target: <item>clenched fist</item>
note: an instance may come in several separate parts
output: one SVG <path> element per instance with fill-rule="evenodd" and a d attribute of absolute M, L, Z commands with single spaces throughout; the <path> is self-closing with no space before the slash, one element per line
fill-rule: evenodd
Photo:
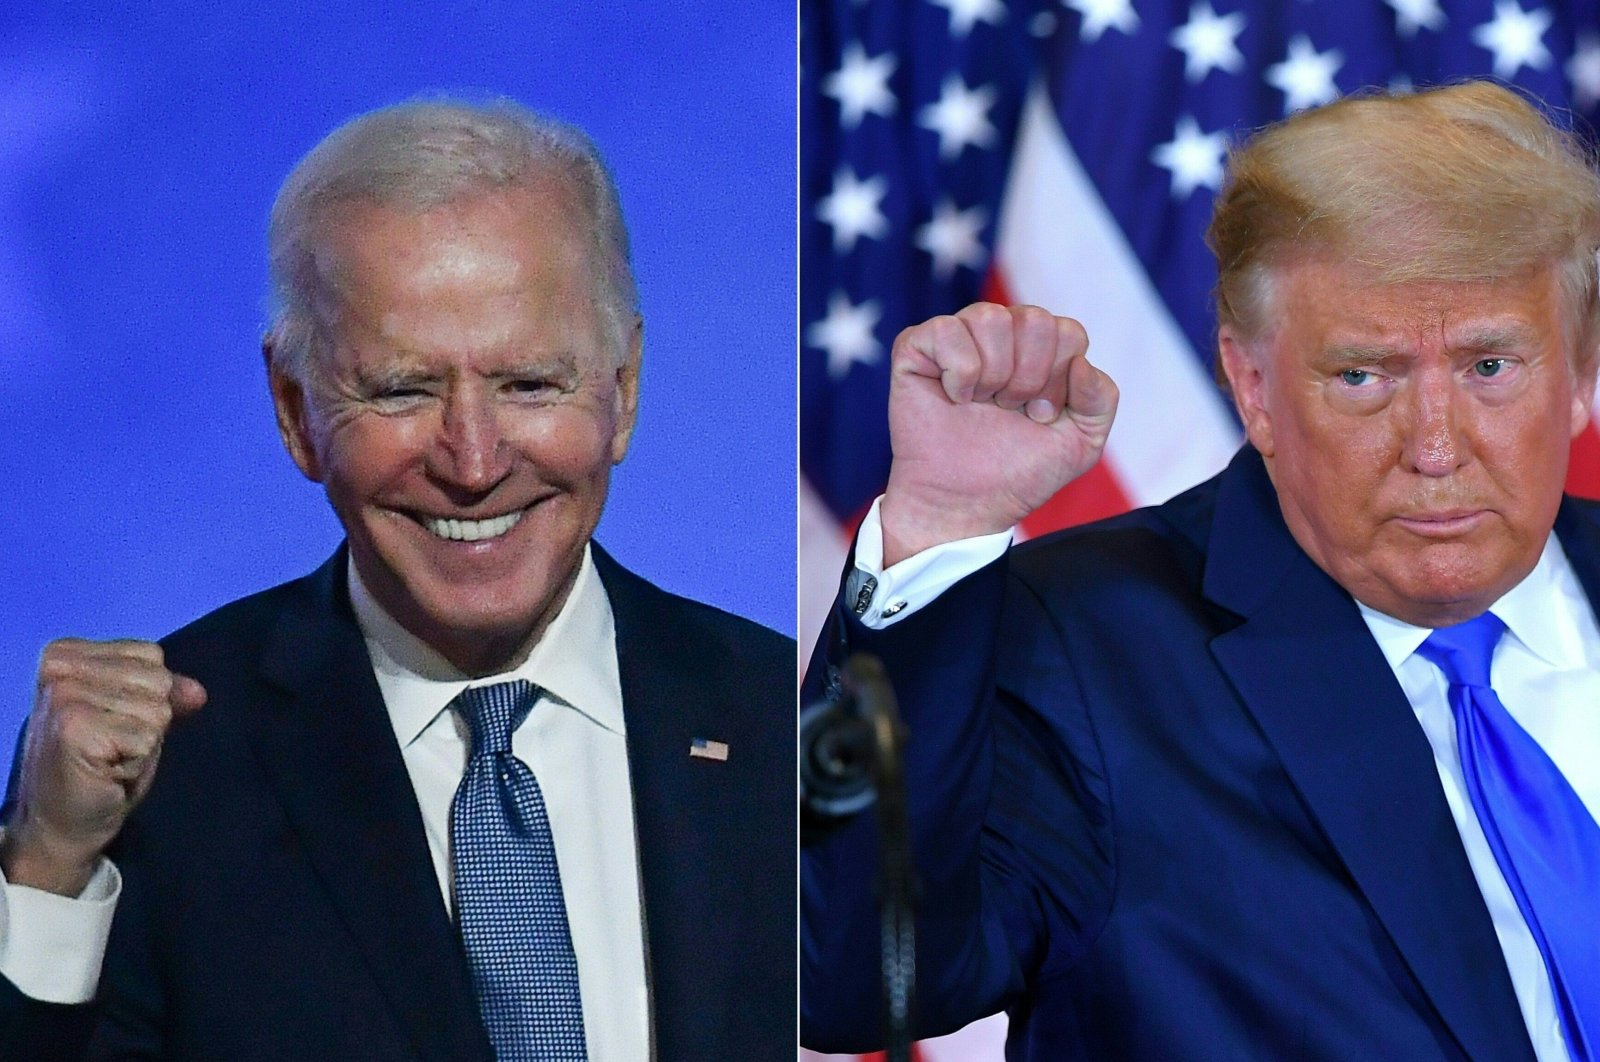
<path fill-rule="evenodd" d="M 200 709 L 207 695 L 198 681 L 167 671 L 160 645 L 130 640 L 99 642 L 65 638 L 49 644 L 41 654 L 35 703 L 27 727 L 17 801 L 0 854 L 0 866 L 9 881 L 75 897 L 87 885 L 97 861 L 151 785 L 165 735 L 174 718 Z"/>
<path fill-rule="evenodd" d="M 1102 452 L 1115 412 L 1118 392 L 1112 380 L 1086 360 L 1087 336 L 1079 323 L 1034 306 L 1005 307 L 981 302 L 910 328 L 898 336 L 891 353 L 890 424 L 893 461 L 881 509 L 885 567 L 942 542 L 1005 530 L 1046 502 L 1056 491 L 1092 467 Z"/>

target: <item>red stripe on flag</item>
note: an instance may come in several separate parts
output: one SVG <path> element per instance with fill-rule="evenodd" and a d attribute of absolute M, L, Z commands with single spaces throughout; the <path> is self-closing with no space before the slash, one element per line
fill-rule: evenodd
<path fill-rule="evenodd" d="M 885 1052 L 876 1052 L 864 1056 L 860 1056 L 861 1062 L 886 1062 L 887 1056 Z M 911 1062 L 921 1062 L 922 1054 L 918 1044 L 912 1044 L 910 1052 Z"/>
<path fill-rule="evenodd" d="M 1566 488 L 1569 493 L 1586 498 L 1600 498 L 1600 433 L 1592 420 L 1572 443 Z"/>
<path fill-rule="evenodd" d="M 1012 304 L 1012 298 L 997 265 L 992 265 L 984 281 L 982 289 L 982 298 L 986 301 L 1004 305 Z"/>
<path fill-rule="evenodd" d="M 1085 523 L 1124 512 L 1133 507 L 1115 474 L 1103 459 L 1086 473 L 1062 489 L 1042 506 L 1022 521 L 1021 530 L 1025 537 L 1032 538 L 1061 528 Z M 983 286 L 983 299 L 1008 306 L 1013 299 L 997 265 L 989 270 Z"/>

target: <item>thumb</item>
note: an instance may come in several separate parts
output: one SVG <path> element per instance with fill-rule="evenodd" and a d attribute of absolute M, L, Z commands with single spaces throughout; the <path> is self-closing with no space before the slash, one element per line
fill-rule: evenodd
<path fill-rule="evenodd" d="M 174 681 L 168 698 L 176 716 L 186 716 L 200 709 L 207 702 L 207 692 L 198 680 L 182 675 L 174 674 Z"/>
<path fill-rule="evenodd" d="M 1074 360 L 1069 370 L 1066 411 L 1080 426 L 1090 429 L 1108 430 L 1115 413 L 1119 396 L 1116 385 L 1109 375 L 1090 363 L 1086 357 L 1080 356 Z"/>

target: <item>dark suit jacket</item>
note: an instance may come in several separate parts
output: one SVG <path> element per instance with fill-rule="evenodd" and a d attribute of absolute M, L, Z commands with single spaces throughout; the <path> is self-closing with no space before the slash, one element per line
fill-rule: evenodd
<path fill-rule="evenodd" d="M 1072 1059 L 1532 1060 L 1532 1052 L 1495 933 L 1453 823 L 1424 733 L 1351 598 L 1307 558 L 1287 532 L 1260 456 L 1246 448 L 1222 475 L 1164 505 L 1025 544 L 885 632 L 870 632 L 839 607 L 807 681 L 813 689 L 846 649 L 883 656 L 910 732 L 908 779 L 922 890 L 918 965 L 923 1032 L 943 1032 L 1004 1007 L 1013 1022 L 1007 1058 L 1059 1062 Z M 874 825 L 861 820 L 804 853 L 802 861 L 802 1041 L 826 1049 L 859 1049 L 878 1037 L 875 904 L 868 884 Z M 1556 530 L 1592 601 L 1600 600 L 1600 522 L 1592 505 L 1566 502 Z"/>
<path fill-rule="evenodd" d="M 171 732 L 151 792 L 124 829 L 113 855 L 125 878 L 96 1007 L 53 1007 L 25 1001 L 8 982 L 0 986 L 0 1057 L 80 1058 L 85 1037 L 91 1058 L 491 1060 L 459 940 L 440 897 L 417 805 L 348 600 L 343 549 L 310 576 L 226 606 L 164 640 L 169 665 L 206 685 L 209 705 Z M 654 1042 L 662 1062 L 792 1058 L 794 1021 L 793 643 L 755 624 L 660 591 L 595 549 L 596 562 L 614 611 L 640 861 Z M 729 744 L 726 763 L 687 755 L 696 736 Z"/>

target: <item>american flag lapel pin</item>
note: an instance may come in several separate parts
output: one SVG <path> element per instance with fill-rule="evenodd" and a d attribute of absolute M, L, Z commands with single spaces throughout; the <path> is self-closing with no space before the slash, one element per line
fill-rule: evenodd
<path fill-rule="evenodd" d="M 716 761 L 727 761 L 729 754 L 729 747 L 725 742 L 717 741 L 697 737 L 692 739 L 689 751 L 689 755 L 693 758 L 701 758 Z"/>

